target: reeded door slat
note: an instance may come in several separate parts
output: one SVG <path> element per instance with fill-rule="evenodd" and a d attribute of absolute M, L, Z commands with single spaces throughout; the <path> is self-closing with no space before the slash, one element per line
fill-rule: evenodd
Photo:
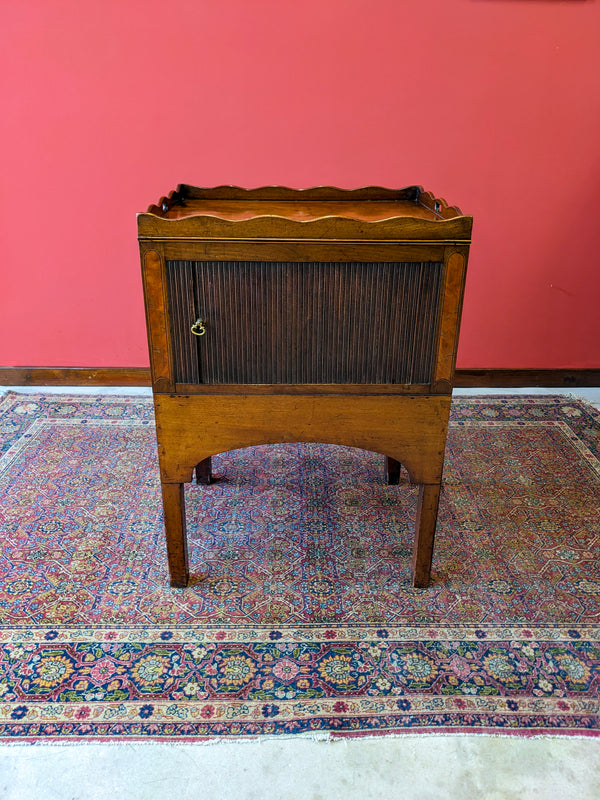
<path fill-rule="evenodd" d="M 215 384 L 307 384 L 330 383 L 380 384 L 422 384 L 431 382 L 439 312 L 442 262 L 327 263 L 323 262 L 167 261 L 167 268 L 176 382 Z M 196 338 L 189 329 L 198 316 L 206 320 L 206 335 Z"/>

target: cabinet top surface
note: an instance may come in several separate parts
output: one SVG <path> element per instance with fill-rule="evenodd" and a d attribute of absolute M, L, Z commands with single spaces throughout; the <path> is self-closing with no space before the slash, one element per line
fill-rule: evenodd
<path fill-rule="evenodd" d="M 465 215 L 456 207 L 417 186 L 395 190 L 372 186 L 351 190 L 323 186 L 300 190 L 277 186 L 268 186 L 252 189 L 229 186 L 201 188 L 183 184 L 138 216 L 138 228 L 141 235 L 162 231 L 166 233 L 173 223 L 201 225 L 222 224 L 233 224 L 237 227 L 255 222 L 262 226 L 269 220 L 275 220 L 277 225 L 305 223 L 316 225 L 327 220 L 350 220 L 359 225 L 370 223 L 370 229 L 377 224 L 403 226 L 410 222 L 443 227 L 450 225 L 470 236 L 472 218 Z"/>
<path fill-rule="evenodd" d="M 368 221 L 377 221 L 397 217 L 413 217 L 432 220 L 440 219 L 432 210 L 406 201 L 362 201 L 256 200 L 245 201 L 200 199 L 187 201 L 181 206 L 174 206 L 159 216 L 168 219 L 179 219 L 194 216 L 212 216 L 227 220 L 247 220 L 263 216 L 274 216 L 301 221 L 309 221 L 331 216 Z"/>

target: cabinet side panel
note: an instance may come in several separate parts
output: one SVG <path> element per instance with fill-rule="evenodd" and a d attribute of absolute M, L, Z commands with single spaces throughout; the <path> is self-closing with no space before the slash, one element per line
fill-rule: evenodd
<path fill-rule="evenodd" d="M 152 375 L 153 391 L 173 391 L 174 387 L 173 363 L 171 355 L 172 349 L 169 326 L 169 309 L 167 299 L 168 292 L 165 286 L 165 275 L 164 264 L 161 254 L 156 250 L 152 249 L 146 250 L 142 247 L 142 270 L 150 359 Z"/>
<path fill-rule="evenodd" d="M 433 377 L 434 390 L 444 389 L 449 390 L 453 382 L 458 344 L 458 339 L 466 273 L 467 259 L 467 251 L 463 250 L 456 252 L 450 249 L 447 253 L 443 290 L 443 301 L 440 315 L 439 338 Z"/>

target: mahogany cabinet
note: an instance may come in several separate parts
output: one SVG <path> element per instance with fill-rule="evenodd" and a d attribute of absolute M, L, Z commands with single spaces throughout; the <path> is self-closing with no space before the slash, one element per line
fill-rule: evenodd
<path fill-rule="evenodd" d="M 218 452 L 265 443 L 302 441 L 352 445 L 386 455 L 387 480 L 397 483 L 401 463 L 419 489 L 413 552 L 413 585 L 423 587 L 429 583 L 472 219 L 418 186 L 395 190 L 373 187 L 351 190 L 323 187 L 301 190 L 270 186 L 249 190 L 227 186 L 210 189 L 182 185 L 138 216 L 138 225 L 171 585 L 186 586 L 189 579 L 183 483 L 193 481 L 210 484 L 210 457 Z"/>

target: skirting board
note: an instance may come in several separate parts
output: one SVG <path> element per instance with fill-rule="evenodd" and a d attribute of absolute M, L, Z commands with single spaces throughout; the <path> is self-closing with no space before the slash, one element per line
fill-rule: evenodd
<path fill-rule="evenodd" d="M 114 368 L 75 367 L 71 368 L 59 367 L 0 367 L 0 385 L 15 386 L 151 386 L 150 369 L 146 367 Z M 456 369 L 455 386 L 459 388 L 547 387 L 600 387 L 600 369 Z"/>
<path fill-rule="evenodd" d="M 151 386 L 150 367 L 134 367 L 130 368 L 114 367 L 104 368 L 86 367 L 0 367 L 0 385 L 27 386 Z"/>

